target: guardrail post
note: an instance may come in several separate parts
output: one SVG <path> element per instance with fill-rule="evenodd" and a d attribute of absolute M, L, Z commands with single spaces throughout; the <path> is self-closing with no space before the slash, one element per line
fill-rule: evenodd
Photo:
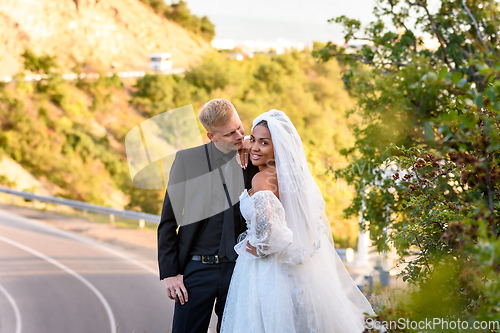
<path fill-rule="evenodd" d="M 144 228 L 145 224 L 145 221 L 142 219 L 140 219 L 139 222 L 139 226 L 141 229 Z"/>
<path fill-rule="evenodd" d="M 109 219 L 111 224 L 114 224 L 115 221 L 114 216 L 113 214 L 109 214 Z"/>
<path fill-rule="evenodd" d="M 32 200 L 32 208 L 35 208 L 35 200 Z"/>
<path fill-rule="evenodd" d="M 57 204 L 56 203 L 55 208 L 56 213 L 59 213 L 59 205 Z"/>
<path fill-rule="evenodd" d="M 15 197 L 14 195 L 11 195 L 11 204 L 14 205 Z"/>
<path fill-rule="evenodd" d="M 87 214 L 87 212 L 88 211 L 84 210 L 82 212 L 82 218 L 86 218 Z"/>

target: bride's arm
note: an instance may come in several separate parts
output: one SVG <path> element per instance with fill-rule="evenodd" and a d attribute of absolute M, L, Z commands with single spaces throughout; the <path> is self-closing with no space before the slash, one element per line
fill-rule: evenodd
<path fill-rule="evenodd" d="M 253 197 L 255 208 L 255 213 L 251 222 L 252 228 L 255 232 L 249 240 L 250 245 L 256 248 L 256 253 L 259 257 L 263 257 L 273 253 L 279 252 L 284 250 L 292 243 L 293 237 L 292 231 L 287 227 L 285 217 L 285 212 L 283 207 L 277 197 L 269 190 L 255 192 Z M 252 248 L 248 248 L 246 252 L 254 252 Z"/>

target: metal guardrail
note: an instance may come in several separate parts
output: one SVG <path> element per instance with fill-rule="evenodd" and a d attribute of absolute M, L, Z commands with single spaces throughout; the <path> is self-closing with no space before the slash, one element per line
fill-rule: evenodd
<path fill-rule="evenodd" d="M 29 192 L 13 190 L 9 188 L 0 186 L 0 192 L 1 192 L 24 198 L 29 200 L 66 206 L 86 212 L 92 212 L 111 216 L 109 221 L 114 222 L 114 217 L 119 217 L 159 224 L 160 216 L 158 215 L 144 213 L 126 210 L 120 210 L 108 207 L 91 204 L 74 200 L 50 196 L 38 195 Z M 144 222 L 140 222 L 140 226 L 143 227 Z"/>

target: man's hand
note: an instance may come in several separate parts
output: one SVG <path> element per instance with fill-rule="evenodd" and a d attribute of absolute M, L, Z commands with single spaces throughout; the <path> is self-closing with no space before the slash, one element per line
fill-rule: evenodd
<path fill-rule="evenodd" d="M 168 297 L 176 302 L 180 302 L 182 306 L 183 304 L 188 301 L 188 294 L 183 282 L 183 275 L 179 274 L 179 275 L 163 279 L 164 284 L 168 294 Z"/>
<path fill-rule="evenodd" d="M 250 136 L 245 136 L 244 141 L 243 139 L 243 144 L 242 148 L 238 150 L 238 163 L 243 167 L 241 168 L 246 169 L 248 165 L 249 156 L 250 148 Z"/>
<path fill-rule="evenodd" d="M 246 251 L 250 253 L 256 257 L 260 257 L 259 256 L 257 253 L 257 248 L 253 246 L 247 241 L 246 246 Z"/>

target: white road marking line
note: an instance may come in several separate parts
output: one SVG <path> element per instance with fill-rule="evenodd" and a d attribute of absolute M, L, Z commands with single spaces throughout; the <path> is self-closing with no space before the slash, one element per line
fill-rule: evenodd
<path fill-rule="evenodd" d="M 116 322 L 111 308 L 105 298 L 97 288 L 86 279 L 82 276 L 68 267 L 54 259 L 40 252 L 33 249 L 22 244 L 4 237 L 0 235 L 0 240 L 6 243 L 19 248 L 36 256 L 52 264 L 71 275 L 79 280 L 91 290 L 97 297 L 105 308 L 109 320 L 111 333 L 116 333 Z"/>
<path fill-rule="evenodd" d="M 0 292 L 2 292 L 8 300 L 14 311 L 16 324 L 16 328 L 15 333 L 21 333 L 22 326 L 21 315 L 18 307 L 14 299 L 6 289 L 1 285 L 0 286 Z"/>
<path fill-rule="evenodd" d="M 156 276 L 159 276 L 159 272 L 147 266 L 139 261 L 128 256 L 120 252 L 108 247 L 103 245 L 98 242 L 88 238 L 81 236 L 43 224 L 24 217 L 22 217 L 12 214 L 0 210 L 0 212 L 4 214 L 9 215 L 13 218 L 21 221 L 24 223 L 31 224 L 36 226 L 64 236 L 78 241 L 86 244 L 91 245 L 106 251 L 115 255 L 139 267 L 140 267 Z"/>

